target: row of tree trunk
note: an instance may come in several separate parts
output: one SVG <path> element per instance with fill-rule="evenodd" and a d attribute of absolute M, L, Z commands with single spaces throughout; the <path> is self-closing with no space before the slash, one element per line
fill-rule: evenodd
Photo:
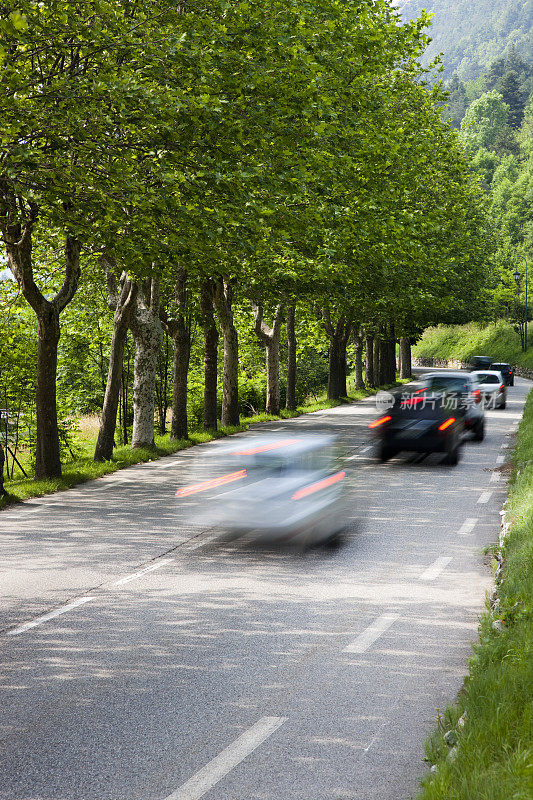
<path fill-rule="evenodd" d="M 113 262 L 103 257 L 100 262 L 106 273 L 110 306 L 114 309 L 113 330 L 109 370 L 100 430 L 95 455 L 97 461 L 108 459 L 112 456 L 120 386 L 120 371 L 128 327 L 132 332 L 136 345 L 133 396 L 134 418 L 132 447 L 150 447 L 154 445 L 154 393 L 157 358 L 164 329 L 173 341 L 174 357 L 171 439 L 188 438 L 187 411 L 187 385 L 191 346 L 191 319 L 187 307 L 187 277 L 184 270 L 179 273 L 176 282 L 172 318 L 159 304 L 159 281 L 153 277 L 138 285 L 122 275 L 118 287 Z M 217 397 L 219 325 L 223 343 L 222 409 L 221 426 L 239 425 L 238 370 L 238 334 L 234 323 L 233 304 L 234 291 L 232 284 L 220 279 L 203 283 L 200 298 L 200 308 L 204 338 L 204 401 L 203 426 L 205 430 L 216 430 L 218 419 Z M 352 335 L 355 348 L 355 385 L 357 389 L 395 383 L 397 370 L 394 324 L 381 325 L 375 335 L 364 335 L 349 317 L 341 316 L 334 323 L 329 308 L 321 310 L 324 327 L 329 339 L 328 399 L 336 399 L 347 396 L 347 347 Z M 267 379 L 266 411 L 276 416 L 280 411 L 280 346 L 284 309 L 281 304 L 276 308 L 271 327 L 265 320 L 261 303 L 252 303 L 255 333 L 265 347 Z M 295 309 L 291 304 L 286 313 L 287 347 L 287 382 L 286 405 L 290 410 L 296 408 L 296 354 Z M 410 377 L 411 366 L 410 341 L 403 337 L 400 341 L 399 369 L 402 377 Z M 363 370 L 363 351 L 367 352 Z"/>

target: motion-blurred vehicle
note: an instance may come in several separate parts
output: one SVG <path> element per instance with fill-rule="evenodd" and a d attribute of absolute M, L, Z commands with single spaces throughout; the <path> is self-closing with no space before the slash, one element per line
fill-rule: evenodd
<path fill-rule="evenodd" d="M 339 468 L 337 437 L 323 434 L 290 434 L 284 437 L 272 435 L 235 440 L 230 444 L 217 445 L 203 458 L 198 475 L 202 479 L 177 491 L 176 496 L 182 500 L 198 495 L 201 507 L 191 508 L 190 519 L 200 526 L 215 526 L 226 532 L 226 538 L 233 539 L 245 536 L 253 541 L 307 547 L 318 544 L 338 545 L 342 538 L 345 520 L 342 498 L 345 471 Z"/>
<path fill-rule="evenodd" d="M 457 404 L 462 407 L 464 415 L 464 424 L 465 430 L 472 433 L 475 441 L 483 441 L 485 433 L 485 414 L 480 387 L 473 373 L 458 371 L 440 371 L 420 375 L 420 381 L 429 391 L 438 392 L 453 393 L 457 399 Z"/>
<path fill-rule="evenodd" d="M 505 362 L 493 362 L 490 369 L 498 371 L 501 373 L 505 383 L 508 386 L 514 386 L 514 371 L 512 367 L 509 363 Z"/>
<path fill-rule="evenodd" d="M 477 371 L 471 374 L 476 377 L 482 396 L 484 402 L 485 408 L 495 408 L 506 409 L 507 389 L 501 372 L 494 370 L 486 370 L 484 371 Z"/>
<path fill-rule="evenodd" d="M 417 382 L 403 387 L 393 395 L 394 401 L 390 408 L 369 426 L 377 438 L 377 455 L 381 461 L 387 461 L 402 451 L 410 451 L 426 453 L 445 453 L 445 463 L 456 466 L 460 457 L 464 426 L 464 407 L 458 403 L 452 392 L 445 390 L 433 390 L 422 382 Z"/>
<path fill-rule="evenodd" d="M 483 370 L 487 370 L 491 368 L 492 360 L 489 356 L 474 356 L 471 361 L 470 366 L 471 371 Z"/>

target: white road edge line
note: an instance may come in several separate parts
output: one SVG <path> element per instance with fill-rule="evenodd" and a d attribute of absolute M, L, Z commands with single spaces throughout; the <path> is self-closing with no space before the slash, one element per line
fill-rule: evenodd
<path fill-rule="evenodd" d="M 368 627 L 350 644 L 344 648 L 344 652 L 359 653 L 363 653 L 399 618 L 399 614 L 382 614 Z"/>
<path fill-rule="evenodd" d="M 431 565 L 419 576 L 419 580 L 428 581 L 436 579 L 442 572 L 446 567 L 452 560 L 452 557 L 438 557 L 435 562 Z"/>
<path fill-rule="evenodd" d="M 359 451 L 362 453 L 364 453 L 369 451 L 372 449 L 372 445 L 368 445 L 370 446 L 366 446 Z"/>
<path fill-rule="evenodd" d="M 496 463 L 497 465 L 501 465 L 504 463 L 505 459 L 504 455 L 498 455 L 496 459 Z"/>
<path fill-rule="evenodd" d="M 467 518 L 459 529 L 457 533 L 460 535 L 467 535 L 471 533 L 475 527 L 479 520 L 478 518 Z"/>
<path fill-rule="evenodd" d="M 483 504 L 488 503 L 492 496 L 492 491 L 486 491 L 481 494 L 477 501 L 478 504 Z"/>
<path fill-rule="evenodd" d="M 287 721 L 287 717 L 273 717 L 265 716 L 245 732 L 217 756 L 202 768 L 184 784 L 164 800 L 198 800 L 239 764 Z"/>
<path fill-rule="evenodd" d="M 8 636 L 18 635 L 32 628 L 36 627 L 77 607 L 95 599 L 96 598 L 88 596 L 80 598 L 60 608 L 45 614 L 35 619 L 22 624 L 14 629 L 6 632 Z"/>
<path fill-rule="evenodd" d="M 166 564 L 171 563 L 174 559 L 164 559 L 154 564 L 149 566 L 135 573 L 133 573 L 113 583 L 113 586 L 120 586 L 126 584 L 135 579 L 140 577 L 145 574 L 156 570 L 165 565 Z"/>
<path fill-rule="evenodd" d="M 498 472 L 492 472 L 490 479 L 490 482 L 499 482 L 501 477 L 501 474 Z"/>
<path fill-rule="evenodd" d="M 215 534 L 208 537 L 206 537 L 201 540 L 185 546 L 184 548 L 187 552 L 195 550 L 219 538 L 219 534 Z"/>

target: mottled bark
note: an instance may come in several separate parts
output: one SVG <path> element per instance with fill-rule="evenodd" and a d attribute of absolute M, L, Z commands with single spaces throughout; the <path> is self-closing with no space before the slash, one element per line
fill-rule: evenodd
<path fill-rule="evenodd" d="M 217 430 L 217 404 L 218 366 L 218 351 L 219 333 L 213 310 L 213 286 L 211 282 L 205 282 L 202 287 L 201 294 L 201 309 L 204 338 L 204 395 L 203 430 Z"/>
<path fill-rule="evenodd" d="M 234 325 L 232 305 L 233 299 L 233 285 L 219 278 L 214 285 L 214 302 L 223 335 L 224 357 L 223 379 L 222 426 L 238 425 L 240 421 L 238 398 L 238 370 L 239 366 L 238 353 L 238 334 Z"/>
<path fill-rule="evenodd" d="M 373 373 L 374 377 L 373 382 L 375 387 L 382 385 L 382 369 L 381 358 L 382 352 L 380 335 L 375 335 L 373 341 Z"/>
<path fill-rule="evenodd" d="M 94 457 L 94 461 L 98 462 L 111 459 L 113 452 L 115 432 L 122 376 L 124 348 L 131 317 L 138 289 L 136 285 L 130 281 L 124 272 L 120 279 L 120 291 L 117 290 L 116 281 L 112 263 L 103 256 L 100 262 L 106 274 L 110 307 L 114 310 L 113 325 L 109 364 L 105 394 L 99 431 Z"/>
<path fill-rule="evenodd" d="M 287 330 L 287 370 L 286 393 L 286 408 L 290 410 L 296 409 L 296 389 L 297 367 L 297 346 L 295 328 L 295 306 L 293 305 L 287 309 L 286 332 Z"/>
<path fill-rule="evenodd" d="M 36 407 L 36 458 L 35 479 L 47 479 L 61 476 L 61 469 L 56 396 L 57 351 L 60 334 L 59 315 L 72 299 L 78 286 L 80 275 L 80 256 L 81 246 L 79 240 L 70 234 L 65 234 L 64 258 L 65 266 L 63 282 L 57 294 L 51 299 L 45 297 L 36 284 L 33 273 L 32 242 L 33 229 L 38 217 L 38 206 L 33 202 L 28 204 L 14 193 L 10 184 L 5 179 L 0 179 L 0 229 L 5 243 L 8 262 L 23 295 L 36 314 L 38 325 L 38 345 Z"/>
<path fill-rule="evenodd" d="M 346 382 L 346 349 L 350 334 L 352 325 L 351 320 L 341 316 L 335 325 L 332 321 L 329 308 L 322 309 L 322 316 L 326 332 L 329 338 L 329 357 L 328 380 L 327 399 L 337 399 L 341 396 L 346 396 L 347 391 Z"/>
<path fill-rule="evenodd" d="M 0 496 L 3 496 L 7 494 L 4 485 L 4 467 L 5 459 L 3 447 L 0 442 Z"/>
<path fill-rule="evenodd" d="M 363 360 L 362 356 L 363 350 L 363 338 L 360 332 L 354 336 L 355 360 L 355 389 L 360 390 L 365 388 L 365 385 L 363 375 Z"/>
<path fill-rule="evenodd" d="M 374 354 L 374 337 L 369 335 L 365 336 L 366 362 L 366 384 L 368 387 L 375 388 Z"/>
<path fill-rule="evenodd" d="M 262 305 L 252 303 L 255 324 L 254 329 L 257 336 L 266 347 L 266 369 L 267 375 L 266 412 L 273 415 L 279 415 L 280 411 L 279 361 L 279 351 L 283 310 L 281 304 L 276 307 L 272 328 L 264 322 Z"/>
<path fill-rule="evenodd" d="M 153 447 L 155 442 L 154 435 L 155 383 L 158 353 L 162 340 L 162 328 L 159 316 L 159 279 L 155 277 L 144 280 L 142 291 L 138 291 L 130 322 L 130 327 L 134 337 L 136 347 L 134 363 L 133 404 L 134 417 L 131 448 L 144 447 Z"/>
<path fill-rule="evenodd" d="M 181 269 L 178 274 L 174 289 L 175 295 L 174 299 L 176 311 L 172 317 L 168 316 L 166 310 L 161 309 L 160 315 L 163 326 L 173 341 L 174 348 L 173 371 L 173 387 L 172 414 L 170 438 L 175 440 L 188 438 L 187 402 L 188 392 L 188 373 L 190 360 L 191 340 L 191 330 L 190 319 L 186 313 L 187 299 L 187 293 L 186 284 L 187 278 L 185 270 Z"/>
<path fill-rule="evenodd" d="M 400 378 L 410 379 L 412 376 L 411 347 L 410 339 L 406 337 L 400 337 Z"/>

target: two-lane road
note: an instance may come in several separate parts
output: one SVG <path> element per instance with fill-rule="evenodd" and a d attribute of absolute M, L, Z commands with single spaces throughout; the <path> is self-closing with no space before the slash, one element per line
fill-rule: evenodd
<path fill-rule="evenodd" d="M 0 514 L 1 564 L 0 800 L 338 800 L 398 800 L 414 794 L 423 771 L 423 743 L 438 709 L 453 701 L 464 677 L 490 575 L 482 547 L 496 540 L 505 487 L 504 463 L 530 384 L 518 379 L 504 411 L 489 412 L 485 442 L 465 444 L 463 459 L 455 469 L 441 465 L 438 458 L 400 457 L 382 466 L 371 458 L 367 425 L 375 415 L 371 401 L 268 426 L 261 429 L 336 431 L 346 446 L 349 511 L 347 544 L 337 552 L 312 551 L 304 555 L 256 550 L 212 541 L 212 534 L 183 529 L 174 496 L 176 485 L 185 483 L 194 451 L 162 459 Z"/>

